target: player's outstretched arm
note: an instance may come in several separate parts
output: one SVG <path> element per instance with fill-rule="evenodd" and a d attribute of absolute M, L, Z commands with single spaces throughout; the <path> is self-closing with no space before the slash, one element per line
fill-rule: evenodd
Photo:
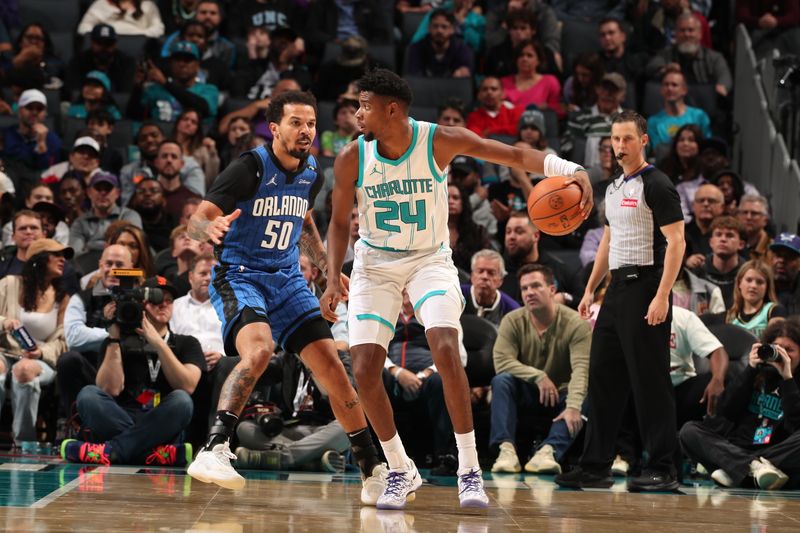
<path fill-rule="evenodd" d="M 225 216 L 220 208 L 211 202 L 203 200 L 189 221 L 187 230 L 190 237 L 201 242 L 210 241 L 215 244 L 220 244 L 230 227 L 230 225 L 242 212 L 238 208 L 228 215 Z"/>
<path fill-rule="evenodd" d="M 548 176 L 571 176 L 581 186 L 582 192 L 581 204 L 584 218 L 588 217 L 593 203 L 592 187 L 588 175 L 583 168 L 576 164 L 553 155 L 535 149 L 509 145 L 492 139 L 484 139 L 468 129 L 459 127 L 438 126 L 435 135 L 435 158 L 440 168 L 444 168 L 457 154 L 466 155 L 498 164 Z"/>
<path fill-rule="evenodd" d="M 327 272 L 328 284 L 324 294 L 320 299 L 322 315 L 331 322 L 336 320 L 335 310 L 338 303 L 346 294 L 346 288 L 341 284 L 340 277 L 346 249 L 349 241 L 350 217 L 355 197 L 355 186 L 358 176 L 359 155 L 358 148 L 358 141 L 354 141 L 345 146 L 335 159 L 334 166 L 335 181 L 332 196 L 332 213 L 327 233 L 328 248 L 327 253 Z"/>

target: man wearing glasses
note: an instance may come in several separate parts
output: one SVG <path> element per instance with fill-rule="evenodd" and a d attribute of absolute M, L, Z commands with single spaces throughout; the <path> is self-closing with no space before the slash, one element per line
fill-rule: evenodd
<path fill-rule="evenodd" d="M 724 195 L 719 188 L 711 184 L 704 184 L 698 188 L 692 203 L 693 220 L 685 225 L 686 255 L 685 266 L 691 270 L 701 268 L 704 264 L 706 256 L 712 253 L 709 241 L 711 234 L 711 224 L 715 218 L 722 214 L 724 205 Z"/>
<path fill-rule="evenodd" d="M 766 233 L 765 228 L 769 220 L 769 216 L 768 201 L 763 196 L 747 194 L 742 196 L 736 213 L 737 217 L 743 224 L 746 236 L 746 240 L 745 247 L 742 252 L 743 256 L 750 259 L 759 259 L 765 257 L 772 241 L 771 237 Z"/>

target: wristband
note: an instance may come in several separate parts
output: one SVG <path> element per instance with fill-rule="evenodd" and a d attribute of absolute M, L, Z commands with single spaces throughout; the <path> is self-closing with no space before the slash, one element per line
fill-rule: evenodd
<path fill-rule="evenodd" d="M 119 338 L 108 338 L 107 340 L 107 344 L 121 344 L 121 342 Z"/>
<path fill-rule="evenodd" d="M 394 378 L 397 382 L 398 378 L 398 377 L 401 371 L 403 371 L 405 370 L 401 367 L 397 367 L 397 370 L 394 375 Z"/>
<path fill-rule="evenodd" d="M 545 158 L 543 163 L 544 171 L 544 175 L 548 177 L 553 176 L 570 176 L 576 172 L 584 170 L 580 165 L 561 158 L 553 154 L 548 154 Z"/>

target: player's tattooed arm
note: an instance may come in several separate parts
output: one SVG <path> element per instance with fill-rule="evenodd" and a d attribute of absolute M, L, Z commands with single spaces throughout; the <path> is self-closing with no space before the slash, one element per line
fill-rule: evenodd
<path fill-rule="evenodd" d="M 324 245 L 311 215 L 309 211 L 304 220 L 298 245 L 302 254 L 306 255 L 310 260 L 321 272 L 323 276 L 327 273 L 327 254 Z"/>
<path fill-rule="evenodd" d="M 187 226 L 187 234 L 193 239 L 202 242 L 209 241 L 209 236 L 207 232 L 208 227 L 212 221 L 198 217 L 191 217 Z"/>

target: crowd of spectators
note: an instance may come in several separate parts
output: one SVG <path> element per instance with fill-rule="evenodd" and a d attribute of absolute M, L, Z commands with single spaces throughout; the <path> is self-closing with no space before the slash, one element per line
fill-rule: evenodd
<path fill-rule="evenodd" d="M 72 0 L 54 3 L 53 9 L 81 13 L 76 28 L 42 23 L 33 8 L 12 0 L 0 13 L 0 189 L 4 247 L 0 259 L 0 317 L 3 329 L 0 380 L 10 373 L 14 443 L 81 434 L 114 451 L 111 461 L 179 464 L 191 459 L 191 436 L 204 435 L 209 411 L 228 364 L 207 294 L 214 262 L 209 245 L 189 239 L 185 224 L 220 170 L 244 151 L 272 141 L 265 113 L 270 98 L 286 90 L 310 90 L 318 99 L 317 135 L 312 148 L 325 183 L 314 213 L 323 237 L 329 216 L 333 157 L 358 133 L 355 118 L 360 103 L 353 82 L 372 66 L 387 66 L 405 75 L 416 95 L 410 115 L 506 142 L 555 153 L 588 167 L 598 208 L 578 230 L 565 237 L 544 236 L 526 218 L 526 198 L 539 177 L 459 155 L 451 164 L 448 177 L 450 245 L 460 274 L 467 310 L 497 329 L 491 382 L 472 387 L 476 410 L 490 402 L 491 431 L 481 453 L 501 471 L 556 472 L 567 466 L 569 448 L 583 424 L 591 327 L 574 314 L 602 234 L 604 190 L 619 176 L 610 135 L 611 116 L 624 109 L 637 109 L 647 118 L 648 158 L 676 183 L 685 216 L 687 253 L 673 293 L 674 314 L 673 331 L 685 349 L 674 357 L 673 383 L 689 404 L 702 398 L 706 410 L 679 411 L 684 449 L 692 459 L 725 469 L 699 451 L 705 438 L 737 458 L 736 467 L 713 478 L 722 485 L 739 485 L 748 475 L 767 489 L 783 484 L 758 481 L 769 471 L 800 482 L 800 470 L 787 453 L 765 454 L 761 450 L 784 440 L 797 457 L 797 367 L 800 362 L 796 318 L 800 310 L 800 236 L 774 231 L 768 196 L 731 167 L 732 128 L 726 119 L 736 87 L 731 71 L 733 26 L 740 21 L 750 30 L 757 52 L 800 53 L 800 9 L 794 1 L 711 2 L 690 0 L 594 1 L 536 0 L 356 0 Z M 276 402 L 286 419 L 300 418 L 317 429 L 262 438 L 255 416 L 239 433 L 246 464 L 299 467 L 313 461 L 339 468 L 342 436 L 296 356 L 281 353 L 260 388 L 261 402 Z M 404 305 L 386 363 L 386 385 L 399 409 L 429 420 L 432 438 L 420 447 L 440 473 L 448 473 L 454 450 L 437 372 L 412 306 Z M 164 289 L 164 302 L 148 304 L 136 334 L 118 331 L 113 293 L 120 284 L 117 268 L 140 268 L 147 286 Z M 789 360 L 763 366 L 750 354 L 744 373 L 707 335 L 692 335 L 702 325 L 742 328 L 756 341 L 779 344 Z M 772 438 L 744 442 L 705 422 L 723 417 L 742 427 L 742 401 L 753 385 L 761 387 L 763 421 L 781 421 Z M 38 412 L 39 390 L 57 382 L 58 412 Z M 637 464 L 636 443 L 620 442 L 620 460 L 632 469 Z M 28 351 L 10 334 L 24 324 L 38 345 Z M 347 359 L 346 310 L 337 326 L 337 346 Z M 698 381 L 691 355 L 709 358 L 711 369 Z M 71 460 L 92 460 L 92 449 L 65 451 Z M 739 379 L 732 397 L 718 403 L 730 379 Z M 145 339 L 140 347 L 126 346 L 125 335 Z M 325 281 L 306 264 L 309 284 Z M 127 350 L 147 356 L 134 365 L 125 355 Z M 519 410 L 535 412 L 534 420 L 516 419 Z M 350 246 L 358 239 L 356 210 Z"/>

